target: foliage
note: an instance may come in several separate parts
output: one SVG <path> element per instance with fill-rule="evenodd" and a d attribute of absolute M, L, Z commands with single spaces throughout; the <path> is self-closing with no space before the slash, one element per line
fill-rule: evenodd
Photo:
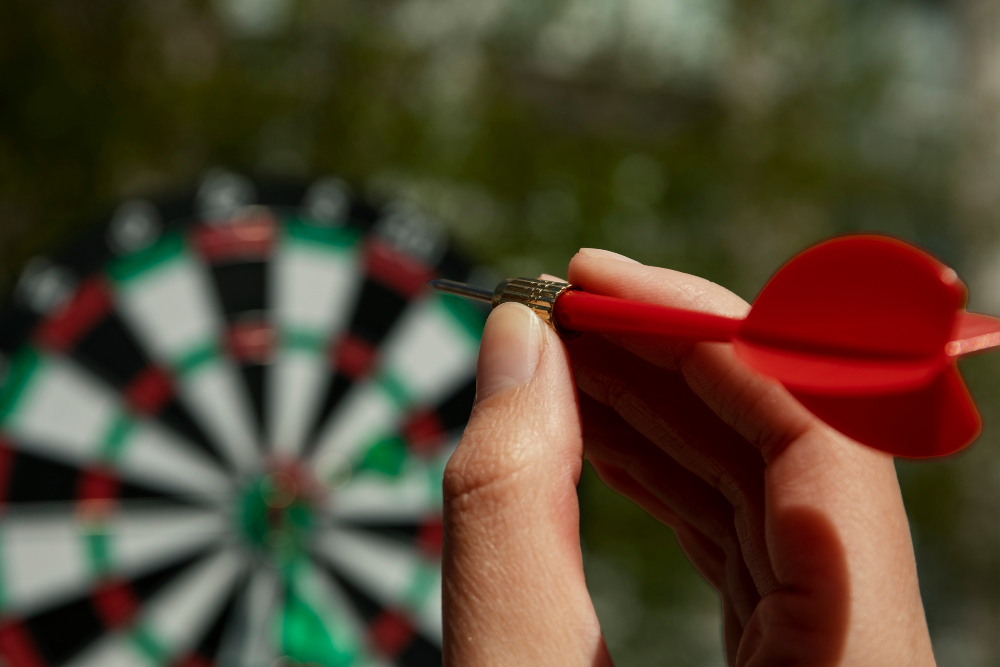
<path fill-rule="evenodd" d="M 0 276 L 9 280 L 29 256 L 66 239 L 117 199 L 187 183 L 212 165 L 281 176 L 333 171 L 377 192 L 408 195 L 437 216 L 466 248 L 506 274 L 558 273 L 580 245 L 607 247 L 643 261 L 707 276 L 750 299 L 782 261 L 815 240 L 848 231 L 877 230 L 915 240 L 974 277 L 991 271 L 992 209 L 971 220 L 960 178 L 968 149 L 962 118 L 970 102 L 961 65 L 969 50 L 963 16 L 949 5 L 921 2 L 666 0 L 108 0 L 5 0 L 0 11 Z M 995 497 L 1000 400 L 996 359 L 970 359 L 965 370 L 986 418 L 986 435 L 972 452 L 951 462 L 900 466 L 915 533 L 928 610 L 942 662 L 992 665 L 1000 653 L 987 622 L 1000 611 L 995 572 L 1000 536 Z M 582 491 L 588 571 L 618 664 L 721 664 L 714 598 L 683 558 L 669 533 L 587 476 Z"/>

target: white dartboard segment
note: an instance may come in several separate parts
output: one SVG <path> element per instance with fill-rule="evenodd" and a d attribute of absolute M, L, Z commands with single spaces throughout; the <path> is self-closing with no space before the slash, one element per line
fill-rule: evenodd
<path fill-rule="evenodd" d="M 286 228 L 286 232 L 271 264 L 273 315 L 279 338 L 279 350 L 270 370 L 268 403 L 269 407 L 270 443 L 274 450 L 289 456 L 296 456 L 302 451 L 310 426 L 315 420 L 329 372 L 328 342 L 335 333 L 343 331 L 357 299 L 360 281 L 357 232 L 351 229 L 315 227 L 292 222 Z"/>
<path fill-rule="evenodd" d="M 331 529 L 323 535 L 318 546 L 321 555 L 340 573 L 354 584 L 371 594 L 376 600 L 390 609 L 405 610 L 413 621 L 431 638 L 439 642 L 442 635 L 440 612 L 440 574 L 437 563 L 426 560 L 411 550 L 391 540 L 349 529 Z"/>
<path fill-rule="evenodd" d="M 478 354 L 479 342 L 478 329 L 472 329 L 468 320 L 467 306 L 450 296 L 433 294 L 411 305 L 382 347 L 382 360 L 379 371 L 383 376 L 390 377 L 398 384 L 412 405 L 422 406 L 435 403 L 460 384 L 472 374 Z"/>
<path fill-rule="evenodd" d="M 70 663 L 70 667 L 104 667 L 108 665 L 124 667 L 182 664 L 189 654 L 192 645 L 203 631 L 206 624 L 220 609 L 237 584 L 246 563 L 238 553 L 231 549 L 221 551 L 197 564 L 153 599 L 135 624 L 126 631 L 112 634 Z"/>
<path fill-rule="evenodd" d="M 142 255 L 112 270 L 118 306 L 125 319 L 148 349 L 152 357 L 172 369 L 178 380 L 181 399 L 234 465 L 241 470 L 251 468 L 258 455 L 258 442 L 253 426 L 250 403 L 231 363 L 221 354 L 223 326 L 204 265 L 188 251 L 181 237 L 170 236 Z"/>
<path fill-rule="evenodd" d="M 27 616 L 47 607 L 59 605 L 91 592 L 113 571 L 119 577 L 131 579 L 193 554 L 223 540 L 230 532 L 227 518 L 218 512 L 194 508 L 149 508 L 124 510 L 107 516 L 93 516 L 56 514 L 51 511 L 21 511 L 7 518 L 0 529 L 0 588 L 3 592 L 2 613 L 6 615 Z"/>
<path fill-rule="evenodd" d="M 335 476 L 342 465 L 351 464 L 361 450 L 380 438 L 395 431 L 406 413 L 437 402 L 468 380 L 473 374 L 478 352 L 478 332 L 470 326 L 462 304 L 455 304 L 451 298 L 434 295 L 411 305 L 384 345 L 383 357 L 375 378 L 355 386 L 342 405 L 331 417 L 319 438 L 314 460 L 317 474 L 323 479 Z"/>
<path fill-rule="evenodd" d="M 235 613 L 226 626 L 218 656 L 218 665 L 250 666 L 257 664 L 272 665 L 280 656 L 274 636 L 273 620 L 275 615 L 280 612 L 283 593 L 277 572 L 271 568 L 256 568 L 243 588 L 238 599 Z"/>
<path fill-rule="evenodd" d="M 124 476 L 167 492 L 215 501 L 229 490 L 231 483 L 221 469 L 203 454 L 164 429 L 132 415 L 110 389 L 65 358 L 43 354 L 26 348 L 18 358 L 16 371 L 11 374 L 3 390 L 4 409 L 0 415 L 0 427 L 25 450 L 82 466 L 110 466 Z"/>
<path fill-rule="evenodd" d="M 441 490 L 441 473 L 456 443 L 454 439 L 442 452 L 430 460 L 412 458 L 407 461 L 398 475 L 390 476 L 376 472 L 361 472 L 329 499 L 329 514 L 334 521 L 353 523 L 363 522 L 370 525 L 411 523 L 417 524 L 440 511 L 442 501 Z"/>
<path fill-rule="evenodd" d="M 149 603 L 139 622 L 142 631 L 147 633 L 164 648 L 167 655 L 181 656 L 188 652 L 208 623 L 219 610 L 245 570 L 247 563 L 247 557 L 234 548 L 227 548 L 208 558 L 185 574 L 175 583 Z"/>
<path fill-rule="evenodd" d="M 357 386 L 345 400 L 343 405 L 335 414 L 318 440 L 319 445 L 312 464 L 318 478 L 324 480 L 336 478 L 344 468 L 354 465 L 356 457 L 362 450 L 381 434 L 394 431 L 402 417 L 402 411 L 390 392 L 381 383 L 370 381 Z"/>

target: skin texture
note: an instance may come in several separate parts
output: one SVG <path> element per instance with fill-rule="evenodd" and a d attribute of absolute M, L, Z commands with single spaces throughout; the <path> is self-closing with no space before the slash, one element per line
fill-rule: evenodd
<path fill-rule="evenodd" d="M 486 326 L 480 358 L 478 398 L 469 425 L 445 472 L 444 651 L 446 666 L 513 665 L 607 666 L 611 664 L 585 583 L 580 552 L 576 488 L 585 455 L 604 482 L 674 530 L 689 559 L 722 596 L 725 649 L 729 665 L 934 665 L 934 660 L 920 596 L 909 529 L 891 457 L 851 441 L 816 419 L 780 386 L 739 363 L 728 344 L 672 344 L 650 338 L 583 335 L 564 342 L 523 306 L 508 304 L 495 309 Z M 733 316 L 744 316 L 750 307 L 729 291 L 702 279 L 665 269 L 644 266 L 610 252 L 584 249 L 569 264 L 569 281 L 591 292 Z"/>

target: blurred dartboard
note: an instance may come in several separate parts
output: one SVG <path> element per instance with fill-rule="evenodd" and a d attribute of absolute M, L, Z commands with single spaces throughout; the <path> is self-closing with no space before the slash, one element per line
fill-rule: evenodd
<path fill-rule="evenodd" d="M 440 665 L 440 484 L 444 464 L 470 411 L 482 312 L 424 287 L 434 274 L 466 280 L 469 269 L 423 219 L 405 206 L 367 204 L 331 178 L 300 186 L 265 185 L 228 172 L 213 172 L 189 195 L 159 202 L 136 200 L 123 203 L 96 235 L 60 254 L 30 262 L 3 311 L 0 329 L 3 378 L 0 402 L 0 663 L 13 667 L 210 667 L 269 667 L 273 665 Z"/>

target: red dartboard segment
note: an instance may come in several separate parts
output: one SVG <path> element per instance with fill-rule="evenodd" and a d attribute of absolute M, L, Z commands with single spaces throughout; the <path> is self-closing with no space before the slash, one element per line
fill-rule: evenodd
<path fill-rule="evenodd" d="M 117 500 L 119 495 L 120 483 L 115 472 L 111 469 L 101 468 L 93 468 L 82 472 L 79 481 L 77 497 L 81 503 L 104 501 L 104 502 Z"/>
<path fill-rule="evenodd" d="M 431 269 L 425 265 L 395 250 L 384 242 L 373 239 L 367 243 L 365 250 L 365 269 L 369 277 L 400 293 L 407 298 L 411 298 L 426 289 L 427 281 L 434 277 Z"/>
<path fill-rule="evenodd" d="M 331 349 L 331 360 L 338 372 L 353 380 L 356 380 L 368 374 L 373 367 L 377 356 L 377 349 L 369 342 L 357 336 L 351 335 L 346 335 L 334 344 Z"/>
<path fill-rule="evenodd" d="M 450 438 L 456 438 L 473 406 L 476 387 L 474 377 L 459 387 L 436 406 L 415 410 L 403 421 L 400 431 L 410 450 L 417 455 L 426 457 L 438 453 Z"/>
<path fill-rule="evenodd" d="M 412 414 L 404 423 L 401 430 L 410 450 L 420 455 L 427 455 L 438 451 L 443 444 L 446 433 L 444 425 L 436 412 L 431 410 L 423 410 Z"/>
<path fill-rule="evenodd" d="M 150 415 L 158 413 L 174 396 L 174 384 L 169 372 L 162 368 L 155 366 L 149 366 L 138 374 L 132 380 L 123 390 L 124 397 L 129 407 L 137 413 Z"/>
<path fill-rule="evenodd" d="M 372 645 L 380 655 L 390 658 L 395 658 L 410 644 L 416 633 L 412 625 L 404 615 L 395 611 L 387 610 L 374 619 L 369 628 L 369 639 Z"/>
<path fill-rule="evenodd" d="M 17 454 L 9 442 L 8 442 L 0 435 L 0 514 L 6 509 L 8 502 L 8 496 L 12 473 L 14 468 L 14 464 Z"/>
<path fill-rule="evenodd" d="M 109 580 L 98 587 L 92 595 L 92 602 L 106 628 L 113 630 L 124 628 L 133 621 L 140 607 L 140 602 L 129 584 L 123 581 Z"/>
<path fill-rule="evenodd" d="M 94 278 L 84 283 L 66 306 L 60 309 L 52 316 L 41 323 L 35 334 L 38 345 L 54 350 L 64 351 L 70 348 L 91 329 L 106 317 L 113 307 L 113 299 L 103 278 Z"/>
<path fill-rule="evenodd" d="M 437 559 L 441 557 L 443 541 L 443 520 L 440 516 L 427 521 L 421 526 L 417 539 L 417 544 L 420 551 L 429 558 L 433 559 Z"/>
<path fill-rule="evenodd" d="M 9 619 L 0 621 L 0 656 L 12 667 L 49 667 L 36 646 L 28 631 L 20 621 Z"/>
<path fill-rule="evenodd" d="M 261 320 L 237 321 L 230 326 L 225 336 L 226 347 L 231 357 L 240 362 L 267 365 L 273 358 L 277 339 L 277 335 L 271 323 Z"/>
<path fill-rule="evenodd" d="M 210 660 L 201 656 L 195 655 L 186 655 L 171 663 L 170 667 L 214 667 L 214 663 Z"/>
<path fill-rule="evenodd" d="M 241 261 L 259 261 L 267 258 L 272 254 L 277 235 L 277 223 L 269 213 L 258 213 L 255 217 L 247 219 L 225 220 L 207 224 L 197 228 L 191 233 L 192 242 L 198 253 L 210 263 Z"/>

